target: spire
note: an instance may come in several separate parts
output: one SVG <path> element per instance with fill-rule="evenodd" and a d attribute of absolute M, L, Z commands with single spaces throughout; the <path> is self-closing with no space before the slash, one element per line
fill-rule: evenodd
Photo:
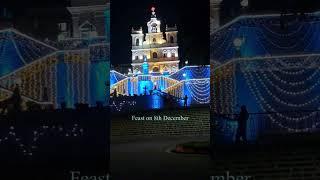
<path fill-rule="evenodd" d="M 156 11 L 155 13 L 156 8 L 153 6 L 151 9 L 152 13 L 151 18 L 156 18 Z"/>
<path fill-rule="evenodd" d="M 147 23 L 148 29 L 148 33 L 159 33 L 160 31 L 161 22 L 157 19 L 156 13 L 155 10 L 156 10 L 155 6 L 152 6 L 151 9 L 151 18 L 149 22 Z"/>

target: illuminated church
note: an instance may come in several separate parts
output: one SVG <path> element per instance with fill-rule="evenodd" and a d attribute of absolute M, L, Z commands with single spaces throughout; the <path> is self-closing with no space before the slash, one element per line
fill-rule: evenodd
<path fill-rule="evenodd" d="M 144 34 L 142 28 L 136 30 L 132 29 L 132 62 L 133 74 L 139 74 L 158 73 L 168 75 L 177 72 L 179 68 L 179 59 L 177 39 L 177 34 L 178 32 L 176 27 L 168 27 L 167 25 L 165 32 L 161 32 L 161 21 L 157 19 L 155 8 L 156 7 L 152 7 L 151 10 L 152 11 L 151 18 L 149 22 L 147 22 L 148 32 Z"/>
<path fill-rule="evenodd" d="M 161 22 L 157 18 L 154 6 L 153 7 L 150 21 L 147 24 L 147 31 L 145 34 L 142 27 L 137 30 L 132 29 L 132 58 L 132 67 L 127 74 L 122 74 L 114 70 L 110 72 L 110 90 L 112 97 L 118 97 L 111 100 L 111 109 L 118 111 L 122 111 L 130 107 L 124 107 L 131 105 L 137 107 L 142 107 L 144 110 L 149 109 L 158 109 L 164 107 L 164 98 L 169 96 L 183 104 L 183 98 L 188 97 L 188 105 L 197 104 L 208 104 L 210 99 L 210 66 L 185 66 L 179 69 L 179 55 L 178 50 L 177 27 L 166 27 L 165 32 L 161 31 Z"/>
<path fill-rule="evenodd" d="M 109 94 L 109 85 L 108 81 L 109 77 L 109 66 L 110 62 L 109 53 L 109 43 L 110 3 L 105 1 L 101 1 L 101 5 L 75 4 L 67 9 L 71 12 L 73 18 L 72 25 L 72 32 L 67 23 L 62 23 L 58 24 L 61 32 L 58 36 L 58 41 L 54 42 L 46 41 L 43 42 L 12 28 L 0 30 L 0 103 L 7 102 L 8 98 L 12 95 L 16 86 L 19 87 L 23 102 L 22 104 L 25 108 L 27 103 L 35 103 L 44 107 L 48 106 L 56 108 L 63 104 L 70 109 L 77 103 L 87 104 L 90 106 L 95 106 L 97 102 L 107 105 Z"/>

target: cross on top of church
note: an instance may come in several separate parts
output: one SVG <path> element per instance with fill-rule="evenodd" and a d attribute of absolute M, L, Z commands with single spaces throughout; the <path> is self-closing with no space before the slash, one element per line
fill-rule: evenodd
<path fill-rule="evenodd" d="M 156 13 L 155 12 L 156 8 L 154 7 L 151 8 L 152 14 L 151 18 L 152 16 L 152 18 L 156 18 Z"/>

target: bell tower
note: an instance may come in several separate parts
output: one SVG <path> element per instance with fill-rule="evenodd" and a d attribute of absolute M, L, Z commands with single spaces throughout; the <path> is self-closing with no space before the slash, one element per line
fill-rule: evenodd
<path fill-rule="evenodd" d="M 161 32 L 161 21 L 157 17 L 155 9 L 157 8 L 153 7 L 151 9 L 151 16 L 150 21 L 147 22 L 147 31 L 144 35 L 142 27 L 138 30 L 132 29 L 132 58 L 133 74 L 138 74 L 146 71 L 141 65 L 148 63 L 148 68 L 150 73 L 163 74 L 171 74 L 179 70 L 179 57 L 178 50 L 177 35 L 178 31 L 176 26 L 172 27 L 166 26 L 165 32 Z"/>
<path fill-rule="evenodd" d="M 77 38 L 90 38 L 100 36 L 105 36 L 106 29 L 105 28 L 105 11 L 109 8 L 110 0 L 93 0 L 89 1 L 83 0 L 71 0 L 71 7 L 67 8 L 70 13 L 72 16 L 72 37 Z"/>

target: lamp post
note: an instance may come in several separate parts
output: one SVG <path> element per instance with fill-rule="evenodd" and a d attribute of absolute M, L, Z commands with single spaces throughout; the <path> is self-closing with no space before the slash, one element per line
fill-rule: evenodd
<path fill-rule="evenodd" d="M 233 42 L 233 44 L 236 49 L 236 58 L 241 58 L 241 46 L 243 45 L 244 39 L 245 38 L 235 38 Z"/>
<path fill-rule="evenodd" d="M 242 9 L 242 14 L 245 14 L 248 8 L 249 4 L 249 0 L 242 0 L 240 3 L 240 4 L 242 8 L 241 11 Z"/>
<path fill-rule="evenodd" d="M 132 71 L 130 67 L 128 70 L 128 75 L 131 76 L 132 75 Z"/>
<path fill-rule="evenodd" d="M 187 74 L 186 73 L 183 73 L 183 76 L 186 80 Z"/>
<path fill-rule="evenodd" d="M 20 86 L 22 83 L 22 82 L 21 78 L 17 77 L 14 81 L 16 85 Z"/>

